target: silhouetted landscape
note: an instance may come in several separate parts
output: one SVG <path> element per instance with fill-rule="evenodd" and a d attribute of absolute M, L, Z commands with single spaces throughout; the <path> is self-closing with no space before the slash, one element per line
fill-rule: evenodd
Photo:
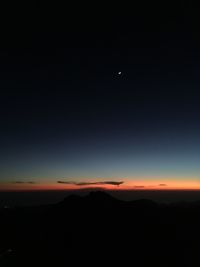
<path fill-rule="evenodd" d="M 0 214 L 1 239 L 0 240 L 0 266 L 73 266 L 77 264 L 95 266 L 99 263 L 103 265 L 109 263 L 114 265 L 120 263 L 119 267 L 128 264 L 134 266 L 173 266 L 199 266 L 199 262 L 200 218 L 200 201 L 169 203 L 159 203 L 151 200 L 145 199 L 130 201 L 125 201 L 118 199 L 103 191 L 94 191 L 82 196 L 74 194 L 66 197 L 61 201 L 55 204 L 30 207 L 6 208 L 1 209 Z"/>

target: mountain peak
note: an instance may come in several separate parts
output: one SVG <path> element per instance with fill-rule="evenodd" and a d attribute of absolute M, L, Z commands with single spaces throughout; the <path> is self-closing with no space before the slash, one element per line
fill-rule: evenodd
<path fill-rule="evenodd" d="M 109 200 L 113 199 L 111 200 L 115 199 L 110 195 L 104 191 L 103 191 L 97 190 L 99 191 L 94 191 L 90 192 L 88 196 L 86 196 L 93 199 L 102 200 Z"/>

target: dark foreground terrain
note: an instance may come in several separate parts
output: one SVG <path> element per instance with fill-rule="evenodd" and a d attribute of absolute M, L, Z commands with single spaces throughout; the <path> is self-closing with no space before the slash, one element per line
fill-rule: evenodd
<path fill-rule="evenodd" d="M 140 200 L 127 202 L 116 199 L 103 192 L 93 192 L 83 197 L 73 195 L 68 197 L 58 204 L 46 206 L 9 209 L 2 209 L 0 212 L 0 266 L 91 266 L 105 266 L 109 265 L 116 266 L 158 266 L 200 266 L 200 202 L 172 204 L 158 204 L 150 200 Z"/>

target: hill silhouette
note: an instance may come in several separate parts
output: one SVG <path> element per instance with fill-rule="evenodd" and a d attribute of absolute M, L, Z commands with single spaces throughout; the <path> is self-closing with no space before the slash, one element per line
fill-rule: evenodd
<path fill-rule="evenodd" d="M 98 264 L 114 264 L 140 266 L 149 266 L 150 264 L 154 266 L 199 266 L 199 251 L 198 249 L 200 237 L 200 211 L 199 202 L 183 204 L 179 203 L 172 205 L 159 204 L 147 199 L 126 202 L 115 198 L 103 191 L 94 191 L 85 196 L 72 195 L 67 197 L 62 201 L 54 205 L 9 209 L 2 209 L 0 212 L 0 227 L 1 231 L 0 248 L 0 266 L 69 266 L 79 264 L 81 258 L 81 264 L 89 266 L 95 266 Z"/>
<path fill-rule="evenodd" d="M 124 202 L 120 200 L 113 197 L 109 194 L 103 191 L 93 191 L 88 194 L 89 195 L 84 196 L 72 195 L 67 197 L 62 201 L 59 203 L 58 204 L 58 205 L 63 206 L 68 206 L 72 205 L 73 207 L 75 206 L 88 208 L 92 206 L 95 207 L 105 207 L 103 208 L 118 206 L 116 205 L 121 205 L 119 204 Z"/>

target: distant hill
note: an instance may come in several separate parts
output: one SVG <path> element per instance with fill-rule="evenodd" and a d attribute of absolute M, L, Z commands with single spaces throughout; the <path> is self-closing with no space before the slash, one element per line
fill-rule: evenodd
<path fill-rule="evenodd" d="M 114 265 L 126 266 L 132 264 L 136 266 L 174 267 L 181 266 L 189 267 L 196 266 L 200 266 L 199 251 L 200 229 L 200 202 L 181 203 L 167 204 L 157 203 L 151 200 L 143 199 L 132 201 L 123 201 L 113 197 L 105 191 L 93 191 L 84 196 L 71 195 L 56 204 L 33 207 L 2 209 L 0 213 L 0 230 L 2 228 L 0 242 L 0 266 L 72 266 L 77 265 L 81 262 L 82 265 L 91 266 L 103 265 L 107 263 Z"/>
<path fill-rule="evenodd" d="M 112 196 L 108 193 L 104 191 L 93 191 L 86 195 L 87 196 L 72 195 L 67 197 L 56 205 L 61 206 L 71 207 L 69 206 L 78 207 L 83 207 L 87 208 L 91 207 L 114 208 L 126 207 L 133 208 L 153 208 L 158 207 L 158 204 L 152 200 L 144 199 L 132 201 L 123 201 L 116 198 Z"/>

